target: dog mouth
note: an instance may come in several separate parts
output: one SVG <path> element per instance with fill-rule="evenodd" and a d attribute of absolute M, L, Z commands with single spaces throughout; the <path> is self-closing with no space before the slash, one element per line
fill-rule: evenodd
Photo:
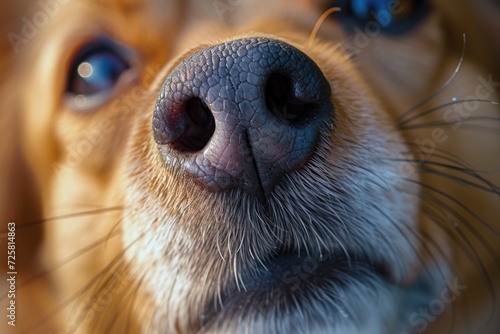
<path fill-rule="evenodd" d="M 356 317 L 355 313 L 350 308 L 345 296 L 350 295 L 349 290 L 356 286 L 392 285 L 387 265 L 382 262 L 375 261 L 366 255 L 355 255 L 344 250 L 322 254 L 317 256 L 303 252 L 287 250 L 282 250 L 254 269 L 242 274 L 233 287 L 207 304 L 206 312 L 202 316 L 202 332 L 208 328 L 221 328 L 228 325 L 228 319 L 234 319 L 239 325 L 248 326 L 258 326 L 259 319 L 274 319 L 275 323 L 280 321 L 294 319 L 292 315 L 297 314 L 305 320 L 315 315 L 305 313 L 312 309 L 318 312 L 328 312 L 331 318 L 339 320 Z M 314 304 L 314 308 L 309 307 Z"/>
<path fill-rule="evenodd" d="M 329 145 L 328 137 L 322 136 L 314 154 L 302 169 L 285 175 L 266 204 L 240 189 L 231 189 L 215 192 L 203 188 L 191 179 L 186 177 L 179 198 L 201 191 L 205 196 L 190 197 L 189 208 L 204 208 L 205 210 L 182 210 L 171 220 L 181 227 L 184 234 L 199 236 L 198 250 L 190 255 L 190 261 L 186 267 L 186 277 L 193 285 L 175 281 L 175 288 L 192 290 L 186 296 L 189 305 L 179 306 L 179 312 L 190 312 L 190 318 L 184 326 L 191 332 L 208 333 L 237 332 L 241 329 L 253 328 L 249 332 L 283 332 L 278 326 L 292 328 L 305 318 L 303 328 L 306 332 L 318 325 L 319 330 L 337 328 L 343 321 L 350 324 L 365 323 L 365 319 L 357 319 L 368 304 L 376 304 L 378 298 L 385 301 L 385 308 L 379 312 L 394 315 L 398 311 L 391 308 L 398 304 L 389 300 L 407 288 L 402 282 L 401 274 L 411 263 L 411 259 L 403 263 L 392 245 L 385 241 L 400 236 L 398 231 L 384 231 L 383 226 L 388 223 L 366 215 L 366 206 L 355 191 L 348 192 L 333 180 L 337 169 L 325 169 L 326 149 Z M 174 244 L 165 252 L 175 254 L 182 253 L 184 245 Z M 181 322 L 183 316 L 179 315 L 175 320 Z"/>

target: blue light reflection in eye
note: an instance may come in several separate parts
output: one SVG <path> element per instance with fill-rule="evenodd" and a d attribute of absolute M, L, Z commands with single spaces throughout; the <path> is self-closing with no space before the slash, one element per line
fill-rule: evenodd
<path fill-rule="evenodd" d="M 382 11 L 387 11 L 388 13 L 389 5 L 391 1 L 385 0 L 351 0 L 351 9 L 355 16 L 359 19 L 367 19 L 369 16 L 371 11 L 374 11 L 378 13 Z"/>
<path fill-rule="evenodd" d="M 89 95 L 112 90 L 120 77 L 130 66 L 126 60 L 116 51 L 111 48 L 97 44 L 84 52 L 77 60 L 70 71 L 67 92 L 77 95 Z"/>
<path fill-rule="evenodd" d="M 332 0 L 330 7 L 340 7 L 342 10 L 331 20 L 338 20 L 348 33 L 354 33 L 356 28 L 363 31 L 369 28 L 377 28 L 382 33 L 386 35 L 398 35 L 406 33 L 417 27 L 427 16 L 431 11 L 432 7 L 427 0 Z"/>

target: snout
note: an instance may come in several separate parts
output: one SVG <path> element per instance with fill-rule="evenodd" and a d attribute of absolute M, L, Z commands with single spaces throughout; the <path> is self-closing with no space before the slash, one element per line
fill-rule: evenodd
<path fill-rule="evenodd" d="M 314 152 L 317 141 L 322 132 L 331 130 L 334 119 L 333 107 L 330 99 L 331 91 L 329 83 L 315 62 L 297 48 L 283 42 L 266 38 L 247 38 L 224 43 L 198 51 L 179 64 L 166 79 L 156 101 L 153 119 L 153 134 L 165 163 L 175 162 L 203 186 L 214 191 L 233 188 L 240 188 L 262 201 L 271 194 L 274 187 L 284 175 L 303 166 Z"/>

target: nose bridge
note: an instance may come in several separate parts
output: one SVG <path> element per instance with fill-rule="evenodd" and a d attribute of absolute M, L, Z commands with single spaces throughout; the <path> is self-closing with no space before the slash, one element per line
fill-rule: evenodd
<path fill-rule="evenodd" d="M 301 166 L 313 151 L 322 124 L 326 124 L 333 110 L 329 99 L 330 93 L 329 84 L 315 63 L 301 51 L 283 42 L 265 38 L 252 38 L 232 41 L 201 50 L 184 60 L 167 78 L 157 100 L 153 121 L 153 133 L 158 145 L 170 145 L 192 130 L 188 129 L 202 117 L 195 116 L 201 112 L 186 111 L 193 98 L 198 99 L 215 122 L 215 129 L 203 148 L 182 157 L 186 171 L 200 180 L 210 188 L 221 189 L 240 187 L 252 193 L 270 190 L 283 174 Z M 300 121 L 291 121 L 286 117 L 289 112 L 297 114 Z M 180 154 L 171 150 L 169 154 Z"/>
<path fill-rule="evenodd" d="M 220 47 L 214 47 L 209 52 L 212 56 L 213 65 L 216 69 L 213 83 L 218 82 L 208 90 L 205 96 L 216 120 L 218 127 L 215 132 L 213 153 L 217 154 L 216 149 L 221 147 L 227 151 L 230 142 L 237 143 L 238 150 L 232 150 L 234 159 L 240 158 L 248 161 L 253 158 L 256 166 L 246 165 L 247 168 L 260 167 L 261 172 L 270 168 L 265 163 L 271 164 L 276 163 L 277 152 L 282 155 L 293 150 L 296 138 L 305 138 L 306 134 L 296 136 L 300 132 L 307 132 L 300 128 L 286 130 L 287 125 L 276 117 L 270 117 L 272 111 L 268 109 L 265 103 L 265 91 L 266 83 L 270 75 L 276 73 L 287 73 L 291 82 L 303 81 L 298 79 L 302 73 L 296 73 L 295 68 L 290 67 L 306 68 L 303 60 L 285 44 L 277 41 L 260 41 L 256 43 L 250 40 L 242 40 L 225 44 Z M 294 89 L 300 94 L 303 87 L 298 83 Z M 286 159 L 289 165 L 293 164 L 293 159 Z M 227 145 L 219 144 L 227 141 Z"/>

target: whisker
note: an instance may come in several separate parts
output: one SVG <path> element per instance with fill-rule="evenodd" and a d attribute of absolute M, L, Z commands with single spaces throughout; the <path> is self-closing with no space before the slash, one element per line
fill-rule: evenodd
<path fill-rule="evenodd" d="M 480 174 L 492 174 L 496 173 L 500 171 L 500 167 L 495 169 L 489 170 L 481 170 L 471 167 L 467 162 L 456 155 L 449 152 L 440 148 L 436 147 L 434 153 L 432 153 L 432 157 L 439 158 L 449 162 L 470 170 L 474 170 L 475 173 Z M 403 154 L 411 155 L 416 153 L 420 153 L 420 148 L 418 144 L 412 142 L 404 141 L 388 141 L 392 143 L 410 147 L 415 149 L 415 151 L 401 152 Z"/>
<path fill-rule="evenodd" d="M 326 19 L 329 15 L 335 12 L 340 12 L 342 8 L 336 7 L 332 7 L 325 11 L 318 20 L 315 25 L 312 31 L 308 41 L 308 47 L 310 47 L 314 41 L 315 38 L 321 26 Z"/>
<path fill-rule="evenodd" d="M 481 272 L 488 286 L 489 291 L 491 294 L 491 300 L 493 304 L 492 312 L 490 314 L 489 322 L 491 322 L 492 318 L 495 314 L 495 311 L 497 307 L 496 302 L 496 291 L 493 283 L 489 275 L 484 262 L 479 255 L 468 237 L 459 229 L 455 228 L 453 229 L 444 227 L 447 226 L 447 222 L 442 219 L 442 224 L 435 220 L 434 221 L 440 225 L 442 229 L 452 240 L 456 240 L 452 231 L 458 234 L 466 248 L 460 247 L 461 251 L 465 253 L 469 259 Z M 426 194 L 425 199 L 427 207 L 432 207 L 436 210 L 442 210 L 444 203 L 435 197 L 429 194 Z M 497 265 L 500 265 L 500 263 L 496 254 L 489 244 L 482 240 L 483 246 L 489 250 L 490 255 L 496 259 Z M 454 217 L 459 218 L 453 213 L 447 209 Z M 461 217 L 463 221 L 465 218 Z"/>
<path fill-rule="evenodd" d="M 81 293 L 79 297 L 84 297 L 93 286 L 94 288 L 87 299 L 82 298 L 80 302 L 73 307 L 75 316 L 77 319 L 73 321 L 73 318 L 70 319 L 69 324 L 74 324 L 70 332 L 76 332 L 78 329 L 81 323 L 83 323 L 90 310 L 93 309 L 93 305 L 98 305 L 99 302 L 98 295 L 101 290 L 101 288 L 107 284 L 109 284 L 110 280 L 116 277 L 116 273 L 120 271 L 124 267 L 126 267 L 126 263 L 122 262 L 122 259 L 121 259 L 107 269 L 104 273 L 100 273 L 93 278 L 100 278 L 93 283 L 86 289 Z M 114 273 L 115 274 L 109 275 L 112 268 Z M 118 266 L 115 269 L 115 264 Z M 94 324 L 97 321 L 93 321 Z M 105 284 L 102 283 L 104 280 Z"/>
<path fill-rule="evenodd" d="M 403 120 L 410 115 L 419 108 L 435 98 L 441 94 L 445 89 L 449 87 L 456 77 L 462 67 L 465 58 L 466 42 L 466 34 L 463 34 L 463 47 L 462 52 L 459 63 L 455 69 L 453 73 L 446 83 L 442 86 L 435 92 L 412 107 L 407 111 L 397 117 L 397 121 L 400 125 Z"/>
<path fill-rule="evenodd" d="M 476 229 L 473 228 L 464 217 L 438 198 L 428 193 L 416 194 L 407 191 L 408 195 L 419 196 L 425 203 L 421 211 L 433 221 L 453 240 L 457 241 L 452 232 L 453 231 L 459 235 L 463 243 L 466 247 L 460 247 L 461 251 L 465 252 L 467 257 L 480 271 L 487 283 L 491 296 L 491 300 L 493 304 L 493 308 L 490 314 L 490 322 L 494 315 L 497 307 L 494 286 L 489 275 L 484 263 L 477 252 L 469 239 L 463 232 L 456 228 L 451 228 L 449 219 L 443 217 L 443 211 L 448 212 L 457 219 L 470 230 L 476 238 L 480 241 L 500 267 L 500 262 L 496 253 L 486 241 L 481 236 Z M 458 272 L 452 260 L 449 262 L 456 273 Z M 422 234 L 426 235 L 430 241 L 433 237 L 422 231 Z M 465 294 L 464 307 L 467 305 L 468 299 Z M 464 312 L 469 315 L 468 307 Z M 447 255 L 442 258 L 448 258 Z"/>
<path fill-rule="evenodd" d="M 456 183 L 461 183 L 472 187 L 486 192 L 498 195 L 500 195 L 499 190 L 497 189 L 493 189 L 485 187 L 481 185 L 465 179 L 442 172 L 439 171 L 431 168 L 422 168 L 421 167 L 420 172 L 434 175 L 443 177 L 458 182 Z"/>
<path fill-rule="evenodd" d="M 481 134 L 482 135 L 488 134 L 489 135 L 498 136 L 500 133 L 498 129 L 489 127 L 482 125 L 476 125 L 466 124 L 461 126 L 461 131 L 468 131 L 477 132 Z"/>
<path fill-rule="evenodd" d="M 471 102 L 486 103 L 494 105 L 498 105 L 498 102 L 482 99 L 463 99 L 465 100 L 452 101 L 429 109 L 421 112 L 411 117 L 404 119 L 400 120 L 398 117 L 397 121 L 398 127 L 402 130 L 404 129 L 403 125 L 408 124 L 415 120 L 419 119 L 427 115 L 444 109 L 454 105 L 457 105 L 466 103 Z"/>
<path fill-rule="evenodd" d="M 133 297 L 130 303 L 129 304 L 128 316 L 125 333 L 129 333 L 130 330 L 132 326 L 132 315 L 134 311 L 139 290 L 139 289 L 143 284 L 144 278 L 145 280 L 145 275 L 142 275 L 141 279 L 137 281 L 136 287 L 133 292 Z"/>
<path fill-rule="evenodd" d="M 48 275 L 55 271 L 59 269 L 93 249 L 104 243 L 109 239 L 110 235 L 105 235 L 107 236 L 101 238 L 71 255 L 50 269 L 39 273 L 18 284 L 18 289 L 29 285 L 38 279 Z M 0 296 L 0 300 L 2 300 L 8 295 L 6 293 Z M 111 235 L 111 237 L 114 237 L 120 234 L 118 231 Z"/>
<path fill-rule="evenodd" d="M 443 208 L 462 223 L 465 221 L 465 218 L 456 216 L 457 212 L 454 212 L 436 197 L 426 192 L 421 199 L 425 201 L 425 208 L 423 209 L 424 213 L 438 225 L 451 239 L 455 239 L 452 231 L 458 233 L 463 241 L 463 245 L 468 246 L 465 248 L 461 248 L 462 251 L 467 253 L 471 262 L 477 264 L 475 260 L 480 261 L 485 273 L 487 273 L 486 269 L 469 238 L 458 229 L 453 226 L 453 221 L 444 217 L 438 218 L 437 215 L 431 215 L 430 208 L 434 209 L 438 212 L 443 210 Z M 495 258 L 498 265 L 500 265 L 498 257 L 488 243 L 483 239 L 484 244 L 491 256 Z M 449 225 L 451 221 L 452 225 Z"/>
<path fill-rule="evenodd" d="M 427 192 L 423 192 L 421 195 L 423 199 L 426 199 L 430 202 L 428 203 L 439 206 L 435 207 L 441 210 L 444 210 L 449 213 L 458 220 L 460 224 L 465 226 L 489 253 L 499 267 L 500 267 L 500 257 L 497 253 L 486 240 L 479 231 L 475 228 L 473 224 L 468 221 L 464 216 L 445 202 L 437 197 Z M 421 182 L 419 182 L 421 186 L 425 185 Z M 454 227 L 453 224 L 449 227 Z M 415 181 L 413 180 L 406 180 L 409 181 Z"/>
<path fill-rule="evenodd" d="M 441 121 L 434 121 L 432 122 L 426 122 L 407 126 L 399 127 L 400 130 L 405 131 L 424 128 L 441 127 L 450 127 L 455 125 L 451 122 Z M 461 123 L 468 123 L 478 121 L 483 121 L 500 122 L 500 117 L 477 116 L 473 116 L 475 117 L 470 117 L 461 119 Z M 496 134 L 498 134 L 498 130 L 496 130 Z"/>
<path fill-rule="evenodd" d="M 120 312 L 126 312 L 127 308 L 129 316 L 126 323 L 131 323 L 133 306 L 137 298 L 139 289 L 144 279 L 144 274 L 143 277 L 139 280 L 134 281 L 135 284 L 122 288 L 122 291 L 118 291 L 115 293 L 120 293 L 119 304 L 113 307 L 107 308 L 108 312 L 107 312 L 100 317 L 106 320 L 108 323 L 106 327 L 105 333 L 111 333 L 113 327 L 117 321 L 124 313 Z M 97 328 L 97 322 L 95 322 L 96 326 Z M 130 287 L 135 286 L 133 289 Z M 105 289 L 106 285 L 103 286 Z"/>
<path fill-rule="evenodd" d="M 21 229 L 25 228 L 39 225 L 44 223 L 53 221 L 62 220 L 87 216 L 96 215 L 115 211 L 124 210 L 125 207 L 121 206 L 115 206 L 117 207 L 112 207 L 80 212 L 76 213 L 68 214 L 46 218 L 21 224 L 15 228 Z"/>
<path fill-rule="evenodd" d="M 496 189 L 500 192 L 500 186 L 498 186 L 489 181 L 480 175 L 478 174 L 489 174 L 496 173 L 500 170 L 498 169 L 490 171 L 484 171 L 475 169 L 468 167 L 463 167 L 460 165 L 452 165 L 434 161 L 427 160 L 423 161 L 415 159 L 388 159 L 389 161 L 404 162 L 412 162 L 416 164 L 421 164 L 432 165 L 449 169 L 463 173 L 468 174 L 488 185 L 492 189 Z M 432 156 L 443 158 L 443 160 L 447 160 L 447 158 L 437 155 Z M 403 153 L 411 154 L 411 152 L 405 152 Z"/>
<path fill-rule="evenodd" d="M 134 240 L 122 250 L 122 252 L 113 258 L 109 264 L 103 269 L 98 272 L 86 285 L 70 296 L 70 297 L 63 301 L 56 307 L 49 311 L 49 313 L 40 320 L 36 322 L 24 332 L 26 333 L 30 333 L 34 331 L 38 327 L 60 312 L 74 301 L 81 296 L 97 282 L 101 276 L 105 274 L 118 263 L 123 257 L 128 249 L 132 246 L 144 236 L 142 233 L 139 237 Z"/>
<path fill-rule="evenodd" d="M 451 271 L 457 273 L 458 269 L 448 255 L 442 252 L 442 248 L 437 244 L 432 235 L 431 235 L 425 231 L 421 231 L 422 235 L 427 241 L 431 242 L 437 251 L 439 252 L 443 259 L 447 259 L 447 263 L 449 263 Z M 431 221 L 435 222 L 440 229 L 449 235 L 450 233 L 449 229 L 446 228 L 447 224 L 443 216 L 439 218 L 437 214 L 434 214 L 430 212 L 429 208 L 425 208 L 421 211 L 423 211 L 424 215 L 428 217 Z M 452 319 L 451 320 L 450 330 L 449 333 L 453 333 L 453 329 L 456 327 L 457 319 L 457 315 L 458 305 L 453 302 L 452 307 L 453 312 L 451 312 Z M 464 304 L 467 305 L 469 299 L 467 294 L 464 294 Z M 469 314 L 468 309 L 466 314 Z M 442 213 L 439 210 L 438 213 Z"/>
<path fill-rule="evenodd" d="M 500 236 L 499 232 L 496 231 L 491 225 L 487 223 L 482 219 L 475 213 L 465 205 L 461 202 L 450 195 L 429 185 L 410 179 L 406 179 L 407 182 L 415 183 L 436 193 L 446 198 L 457 205 L 473 217 L 481 224 L 493 233 L 498 237 Z"/>
<path fill-rule="evenodd" d="M 500 187 L 491 182 L 477 174 L 474 170 L 466 169 L 458 167 L 437 162 L 429 161 L 422 161 L 411 159 L 388 159 L 392 161 L 403 162 L 411 162 L 419 165 L 419 171 L 426 173 L 432 174 L 445 177 L 463 184 L 469 185 L 475 188 L 500 196 Z M 468 175 L 486 185 L 486 186 L 467 180 L 466 179 L 431 168 L 424 168 L 425 165 L 432 165 L 449 169 L 459 172 L 459 173 Z"/>
<path fill-rule="evenodd" d="M 445 273 L 441 269 L 440 263 L 436 259 L 426 243 L 424 243 L 422 237 L 415 231 L 415 227 L 411 226 L 404 222 L 401 226 L 405 227 L 408 232 L 419 241 L 429 256 L 433 263 L 436 269 L 438 269 L 442 277 L 444 278 L 446 277 Z M 383 215 L 399 232 L 403 236 L 405 235 L 402 230 L 400 226 L 376 205 L 374 203 L 373 208 Z M 431 242 L 435 248 L 445 260 L 447 257 L 441 245 L 438 245 L 432 238 Z M 411 240 L 407 240 L 410 246 L 417 255 L 421 253 L 414 244 Z M 429 269 L 421 255 L 419 256 L 419 260 L 424 268 Z"/>

